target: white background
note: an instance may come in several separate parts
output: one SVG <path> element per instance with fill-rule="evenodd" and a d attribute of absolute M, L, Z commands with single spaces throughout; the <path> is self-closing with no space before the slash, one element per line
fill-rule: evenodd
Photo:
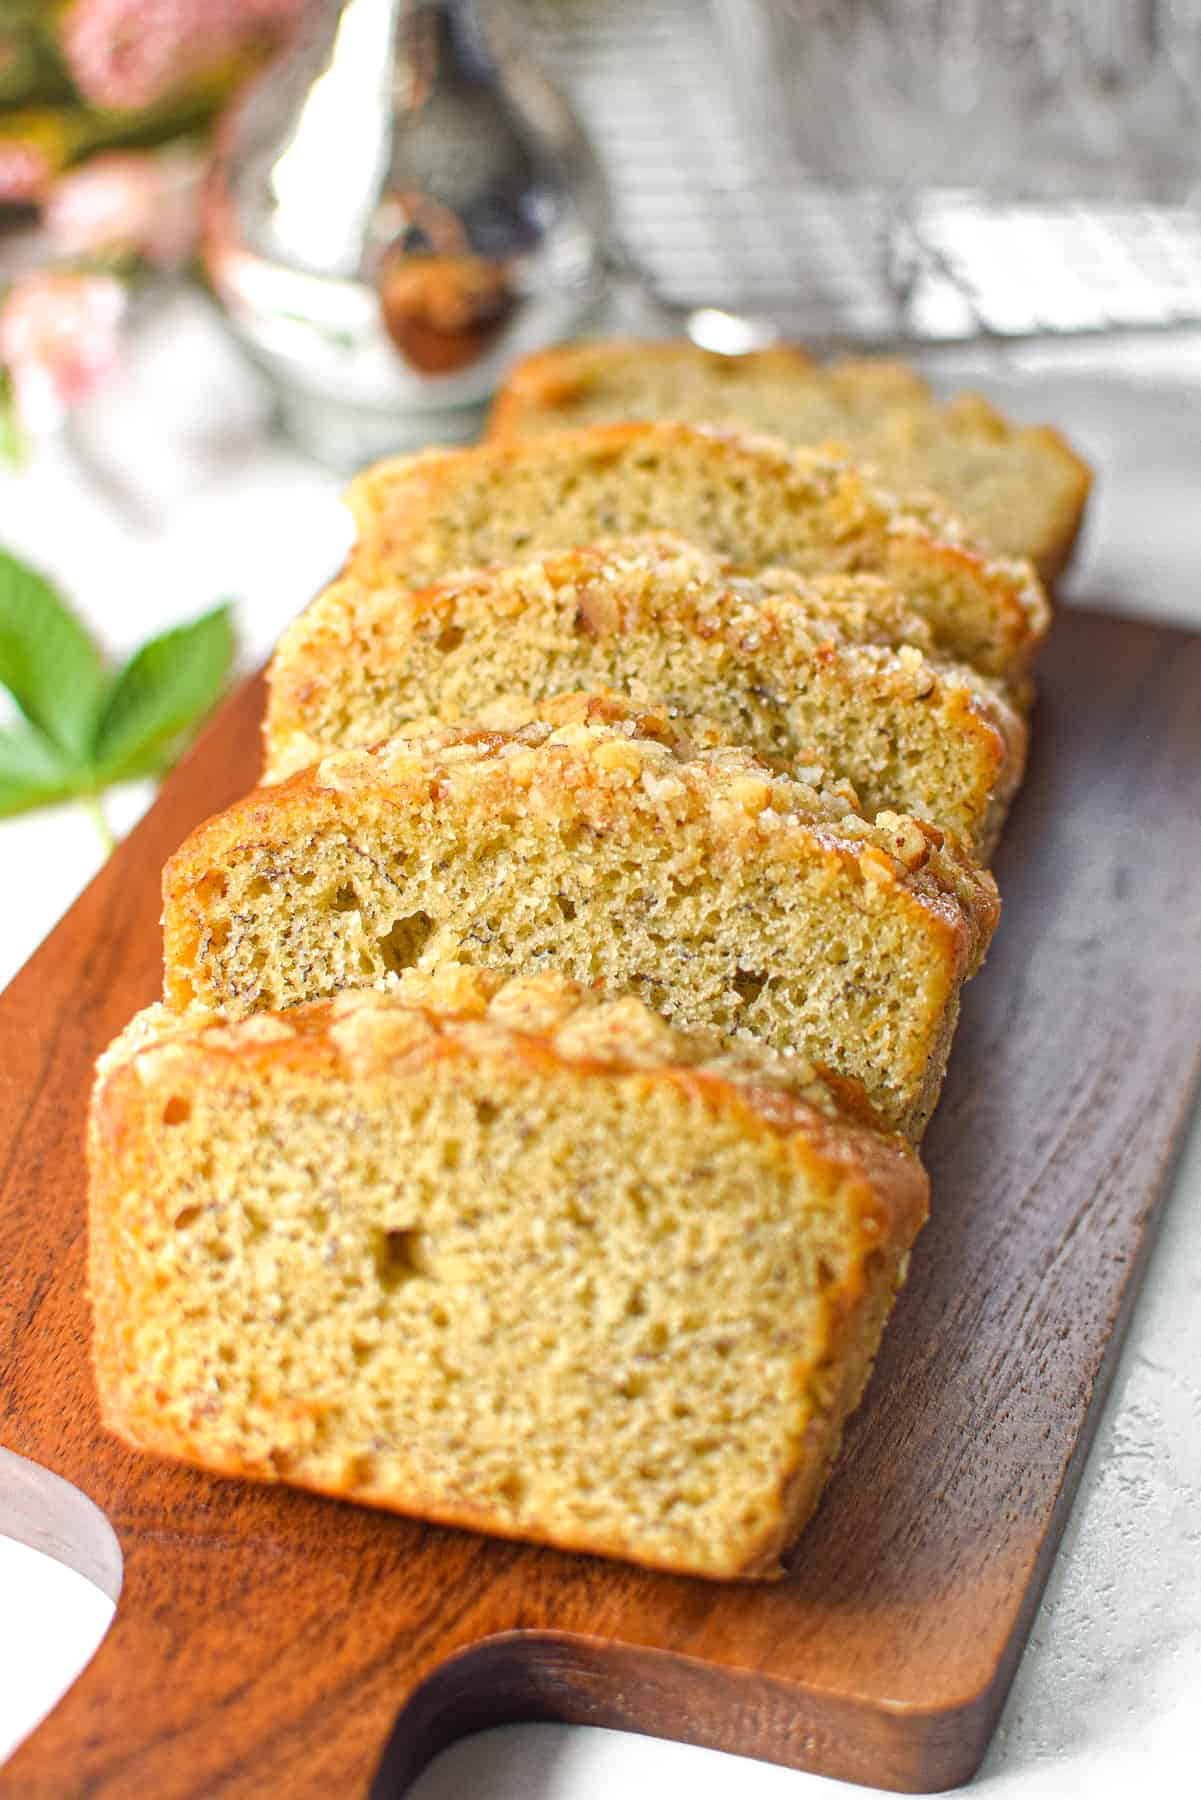
<path fill-rule="evenodd" d="M 1070 1527 L 979 1786 L 995 1800 L 1114 1800 L 1145 1783 L 1159 1800 L 1201 1795 L 1201 1761 L 1194 1721 L 1201 1684 L 1201 1271 L 1201 1133 L 1194 1131 Z M 113 654 L 228 595 L 237 599 L 245 663 L 261 658 L 282 625 L 338 565 L 350 532 L 337 498 L 340 483 L 270 436 L 262 396 L 224 346 L 201 302 L 175 302 L 145 329 L 132 370 L 78 426 L 74 447 L 49 446 L 21 476 L 0 475 L 0 541 L 57 575 Z M 1070 591 L 1083 602 L 1201 625 L 1201 339 L 1024 353 L 967 368 L 941 366 L 940 381 L 970 377 L 1015 414 L 1062 423 L 1102 471 L 1096 506 Z M 417 1800 L 602 1800 L 619 1790 L 633 1799 L 686 1783 L 697 1799 L 808 1800 L 868 1791 L 654 1740 L 571 1727 L 529 1726 L 485 1734 L 445 1753 L 412 1790 Z M 38 1553 L 0 1538 L 0 1759 L 86 1663 L 112 1609 L 87 1581 Z M 11 976 L 94 871 L 100 854 L 92 823 L 74 806 L 0 823 L 0 986 Z M 151 796 L 143 785 L 111 797 L 110 819 L 125 830 Z"/>

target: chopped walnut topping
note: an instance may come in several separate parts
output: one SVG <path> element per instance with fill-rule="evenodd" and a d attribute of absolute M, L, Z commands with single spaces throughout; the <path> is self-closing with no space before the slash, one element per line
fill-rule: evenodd
<path fill-rule="evenodd" d="M 139 1082 L 148 1086 L 163 1080 L 171 1080 L 173 1070 L 186 1071 L 189 1061 L 189 1050 L 185 1042 L 167 1042 L 157 1045 L 151 1045 L 135 1056 L 134 1066 Z"/>
<path fill-rule="evenodd" d="M 603 739 L 594 746 L 593 758 L 599 767 L 611 773 L 633 776 L 641 772 L 644 761 L 637 748 L 625 739 Z M 559 740 L 557 733 L 553 741 Z"/>
<path fill-rule="evenodd" d="M 911 818 L 891 812 L 880 812 L 876 818 L 876 826 L 888 834 L 895 854 L 908 870 L 912 872 L 924 866 L 929 859 L 931 847 L 924 829 L 919 822 Z"/>
<path fill-rule="evenodd" d="M 513 979 L 500 986 L 488 1008 L 488 1018 L 513 1030 L 535 1033 L 553 1033 L 581 1004 L 581 989 L 567 977 L 551 972 L 539 975 Z"/>
<path fill-rule="evenodd" d="M 410 1050 L 439 1035 L 435 1024 L 421 1012 L 407 1007 L 363 1008 L 345 1015 L 330 1026 L 329 1035 L 340 1053 L 351 1063 L 368 1067 Z"/>
<path fill-rule="evenodd" d="M 405 1003 L 460 1015 L 483 1016 L 494 996 L 506 986 L 506 977 L 496 970 L 474 968 L 449 962 L 431 971 L 405 970 L 399 977 L 396 991 L 397 997 Z"/>
<path fill-rule="evenodd" d="M 655 1063 L 670 1059 L 676 1047 L 676 1035 L 667 1024 L 635 998 L 627 998 L 593 1008 L 579 1007 L 555 1034 L 555 1046 L 560 1055 L 570 1058 Z"/>
<path fill-rule="evenodd" d="M 751 776 L 737 777 L 731 784 L 730 795 L 733 801 L 747 812 L 757 816 L 767 808 L 772 798 L 772 788 L 770 783 L 766 780 Z"/>
<path fill-rule="evenodd" d="M 660 777 L 648 769 L 644 769 L 641 778 L 642 788 L 653 802 L 664 802 L 680 798 L 686 791 L 683 783 L 678 776 L 670 775 Z"/>
<path fill-rule="evenodd" d="M 314 779 L 317 787 L 337 791 L 350 791 L 377 771 L 371 752 L 364 750 L 344 750 L 325 756 L 316 768 Z"/>

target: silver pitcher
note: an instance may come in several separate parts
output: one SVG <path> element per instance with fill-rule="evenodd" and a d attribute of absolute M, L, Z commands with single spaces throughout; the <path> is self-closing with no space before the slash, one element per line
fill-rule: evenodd
<path fill-rule="evenodd" d="M 580 328 L 602 299 L 609 220 L 603 178 L 573 114 L 557 90 L 505 37 L 502 20 L 484 19 L 473 0 L 315 0 L 301 36 L 240 100 L 222 130 L 206 199 L 203 255 L 211 281 L 239 339 L 276 388 L 285 425 L 312 453 L 349 468 L 391 450 L 469 437 L 478 429 L 485 403 L 514 359 Z"/>

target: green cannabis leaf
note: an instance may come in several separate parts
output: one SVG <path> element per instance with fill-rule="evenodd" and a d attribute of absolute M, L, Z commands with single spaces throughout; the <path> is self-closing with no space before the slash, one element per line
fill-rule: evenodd
<path fill-rule="evenodd" d="M 209 711 L 223 689 L 233 658 L 235 643 L 229 605 L 220 605 L 188 624 L 166 631 L 143 644 L 114 676 L 110 674 L 96 645 L 50 582 L 11 554 L 0 550 L 0 680 L 23 715 L 23 722 L 0 730 L 0 818 L 69 797 L 83 799 L 108 839 L 97 797 L 114 782 L 160 772 L 168 766 L 187 732 Z"/>

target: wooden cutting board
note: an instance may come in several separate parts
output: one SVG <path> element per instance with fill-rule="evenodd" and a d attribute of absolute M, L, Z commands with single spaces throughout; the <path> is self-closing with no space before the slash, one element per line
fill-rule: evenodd
<path fill-rule="evenodd" d="M 157 805 L 0 1001 L 0 1443 L 74 1481 L 108 1513 L 125 1551 L 125 1585 L 113 1629 L 82 1679 L 0 1776 L 5 1796 L 396 1796 L 438 1747 L 473 1728 L 526 1717 L 633 1728 L 902 1790 L 940 1789 L 970 1777 L 987 1744 L 1055 1549 L 1133 1297 L 1163 1179 L 1192 1103 L 1201 1055 L 1201 637 L 1138 623 L 1063 613 L 1046 656 L 1032 769 L 998 864 L 1006 911 L 987 969 L 970 988 L 944 1099 L 927 1142 L 936 1202 L 870 1388 L 822 1505 L 779 1586 L 718 1586 L 422 1525 L 297 1493 L 206 1477 L 131 1453 L 99 1433 L 88 1370 L 81 1128 L 93 1056 L 158 987 L 158 868 L 186 831 L 253 780 L 259 687 L 240 692 L 171 781 Z M 5 880 L 37 881 L 37 868 L 5 868 Z"/>

